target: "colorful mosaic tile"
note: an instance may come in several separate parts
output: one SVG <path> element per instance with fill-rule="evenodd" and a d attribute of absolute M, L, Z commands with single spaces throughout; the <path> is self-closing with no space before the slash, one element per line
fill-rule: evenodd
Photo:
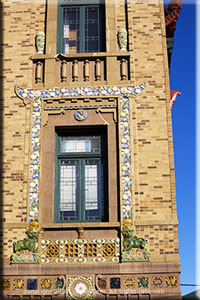
<path fill-rule="evenodd" d="M 13 289 L 16 290 L 20 290 L 24 289 L 24 280 L 22 279 L 17 279 L 13 280 Z"/>
<path fill-rule="evenodd" d="M 93 289 L 92 277 L 70 277 L 68 281 L 68 289 L 70 298 L 73 299 L 77 300 L 78 299 L 92 299 Z"/>
<path fill-rule="evenodd" d="M 37 279 L 27 279 L 27 290 L 37 290 Z"/>
<path fill-rule="evenodd" d="M 34 254 L 30 253 L 26 254 L 22 253 L 14 253 L 11 257 L 11 262 L 14 263 L 39 263 L 40 261 L 40 255 L 38 253 Z"/>
<path fill-rule="evenodd" d="M 120 289 L 121 285 L 120 277 L 111 277 L 110 280 L 110 288 L 113 289 Z"/>
<path fill-rule="evenodd" d="M 83 243 L 84 253 L 84 257 L 97 257 L 97 244 L 95 243 L 85 243 L 84 245 Z"/>
<path fill-rule="evenodd" d="M 134 288 L 135 286 L 135 281 L 133 277 L 131 276 L 127 277 L 124 277 L 124 287 L 130 289 Z"/>
<path fill-rule="evenodd" d="M 98 277 L 97 281 L 98 283 L 98 287 L 102 289 L 106 289 L 107 285 L 107 279 L 106 278 L 102 278 Z"/>
<path fill-rule="evenodd" d="M 78 111 L 74 113 L 74 118 L 78 121 L 83 121 L 87 118 L 88 114 L 87 111 L 83 110 L 78 110 Z"/>
<path fill-rule="evenodd" d="M 105 257 L 111 257 L 115 256 L 116 251 L 116 247 L 115 243 L 103 243 L 101 248 L 102 252 L 102 255 Z"/>
<path fill-rule="evenodd" d="M 55 258 L 59 257 L 59 245 L 57 244 L 49 244 L 47 245 L 46 246 L 46 258 Z"/>
<path fill-rule="evenodd" d="M 64 282 L 63 278 L 56 278 L 56 279 L 54 283 L 54 287 L 56 290 L 61 289 L 64 287 Z"/>
<path fill-rule="evenodd" d="M 139 277 L 138 280 L 138 288 L 148 288 L 148 277 Z"/>
<path fill-rule="evenodd" d="M 40 282 L 41 288 L 44 289 L 49 290 L 50 289 L 52 284 L 50 279 L 41 279 Z"/>
<path fill-rule="evenodd" d="M 78 250 L 79 252 L 78 248 L 79 250 L 78 244 L 66 244 L 65 247 L 65 257 L 70 258 L 77 258 L 78 256 Z"/>
<path fill-rule="evenodd" d="M 175 276 L 167 276 L 165 279 L 166 283 L 166 287 L 177 287 L 177 277 Z"/>
<path fill-rule="evenodd" d="M 125 261 L 148 261 L 150 260 L 150 256 L 149 252 L 146 252 L 146 251 L 135 248 L 134 248 L 129 251 L 123 251 L 122 256 L 122 260 Z"/>
<path fill-rule="evenodd" d="M 88 240 L 84 239 L 70 240 L 57 240 L 53 241 L 49 240 L 41 240 L 41 262 L 44 263 L 84 263 L 91 262 L 95 263 L 106 262 L 119 262 L 119 239 L 118 238 L 114 239 L 102 239 Z"/>
<path fill-rule="evenodd" d="M 154 286 L 159 288 L 162 287 L 162 281 L 163 283 L 162 278 L 163 277 L 157 276 L 155 277 L 154 277 L 152 281 L 153 285 Z"/>
<path fill-rule="evenodd" d="M 119 87 L 115 86 L 109 87 L 109 86 L 90 88 L 92 87 L 70 88 L 56 88 L 44 90 L 23 89 L 18 87 L 16 89 L 16 94 L 25 101 L 31 99 L 33 100 L 32 123 L 32 132 L 31 153 L 30 176 L 29 208 L 29 219 L 30 223 L 34 219 L 38 222 L 39 212 L 39 184 L 40 162 L 40 147 L 41 125 L 41 108 L 42 100 L 47 99 L 55 99 L 59 97 L 67 98 L 76 97 L 89 97 L 116 96 L 120 98 L 120 105 L 119 109 L 120 113 L 120 123 L 119 121 L 120 135 L 123 137 L 120 144 L 121 160 L 121 170 L 122 210 L 122 219 L 132 219 L 132 192 L 131 169 L 130 125 L 129 96 L 136 96 L 144 90 L 145 86 L 146 85 L 142 84 L 137 86 Z"/>
<path fill-rule="evenodd" d="M 11 286 L 11 284 L 10 279 L 1 279 L 0 282 L 0 290 L 9 290 Z"/>

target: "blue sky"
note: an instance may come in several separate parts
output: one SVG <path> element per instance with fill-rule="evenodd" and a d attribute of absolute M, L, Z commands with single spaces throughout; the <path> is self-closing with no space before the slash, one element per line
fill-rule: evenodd
<path fill-rule="evenodd" d="M 172 113 L 173 133 L 174 144 L 175 166 L 176 190 L 177 204 L 179 227 L 179 242 L 181 266 L 181 284 L 196 284 L 195 274 L 196 270 L 195 253 L 196 248 L 195 243 L 196 234 L 195 219 L 195 207 L 196 203 L 195 186 L 195 171 L 196 166 L 195 157 L 195 138 L 196 132 L 195 121 L 196 107 L 195 75 L 196 63 L 195 58 L 196 47 L 195 43 L 196 31 L 195 15 L 196 9 L 195 4 L 188 4 L 188 1 L 183 1 L 183 6 L 177 24 L 175 34 L 175 41 L 172 56 L 170 76 L 170 86 L 172 90 L 179 90 L 182 96 L 178 96 L 176 102 L 173 107 Z M 186 294 L 196 289 L 196 287 L 181 287 L 182 295 Z M 169 4 L 169 1 L 164 2 Z"/>

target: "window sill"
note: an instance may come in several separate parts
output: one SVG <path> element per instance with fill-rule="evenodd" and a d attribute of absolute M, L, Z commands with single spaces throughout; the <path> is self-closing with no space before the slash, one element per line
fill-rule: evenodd
<path fill-rule="evenodd" d="M 52 229 L 71 228 L 91 228 L 103 228 L 107 227 L 112 228 L 119 228 L 120 226 L 120 222 L 108 223 L 110 222 L 93 222 L 89 223 L 53 223 L 55 224 L 49 223 L 45 223 L 40 226 L 44 229 Z"/>
<path fill-rule="evenodd" d="M 119 57 L 130 56 L 130 52 L 128 51 L 120 51 L 116 52 L 96 52 L 86 53 L 82 53 L 60 54 L 54 54 L 56 55 L 48 54 L 35 54 L 31 56 L 30 57 L 31 60 L 48 59 L 57 59 L 57 60 L 66 58 L 83 58 L 83 57 L 87 58 L 95 57 L 93 58 L 104 57 Z"/>

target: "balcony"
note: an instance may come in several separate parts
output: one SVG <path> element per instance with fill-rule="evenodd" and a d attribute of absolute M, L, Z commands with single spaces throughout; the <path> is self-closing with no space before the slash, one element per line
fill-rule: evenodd
<path fill-rule="evenodd" d="M 110 53 L 88 53 L 66 54 L 59 54 L 55 56 L 49 55 L 43 55 L 37 54 L 31 57 L 33 64 L 33 88 L 39 88 L 43 87 L 48 88 L 54 86 L 62 87 L 63 86 L 86 86 L 90 85 L 94 86 L 105 85 L 119 85 L 123 83 L 128 83 L 130 79 L 130 56 L 129 52 L 123 51 L 124 52 Z"/>

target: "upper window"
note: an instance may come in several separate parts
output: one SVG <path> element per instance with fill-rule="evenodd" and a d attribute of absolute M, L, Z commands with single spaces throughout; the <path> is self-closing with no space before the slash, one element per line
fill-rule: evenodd
<path fill-rule="evenodd" d="M 91 1 L 91 3 L 99 3 L 99 4 L 91 4 L 87 1 L 68 0 L 66 1 L 62 0 L 59 5 L 58 12 L 58 53 L 82 53 L 101 52 L 105 51 L 105 32 L 104 25 L 105 21 L 104 14 L 104 5 L 101 5 L 98 1 Z"/>
<path fill-rule="evenodd" d="M 57 162 L 55 188 L 55 221 L 60 222 L 72 221 L 77 222 L 100 221 L 105 221 L 106 193 L 106 160 L 104 152 L 105 152 L 105 141 L 103 135 L 91 135 L 87 136 L 77 135 L 72 135 L 68 136 L 57 133 L 57 149 L 56 158 Z"/>

